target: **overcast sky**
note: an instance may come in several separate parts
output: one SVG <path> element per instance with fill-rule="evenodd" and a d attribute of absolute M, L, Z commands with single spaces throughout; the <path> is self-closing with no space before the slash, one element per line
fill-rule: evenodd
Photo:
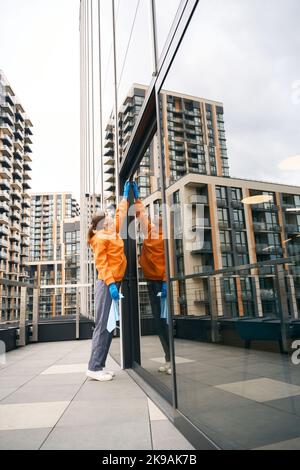
<path fill-rule="evenodd" d="M 300 100 L 293 99 L 293 86 L 300 78 L 300 41 L 298 27 L 300 12 L 300 0 L 200 0 L 199 5 L 167 81 L 165 87 L 177 91 L 223 101 L 230 167 L 232 176 L 299 184 L 299 172 L 282 172 L 278 167 L 281 160 L 300 153 L 299 133 L 300 125 Z M 71 191 L 79 196 L 79 0 L 0 0 L 0 65 L 34 124 L 32 187 L 34 191 Z M 118 14 L 117 32 L 118 44 L 119 95 L 121 102 L 132 82 L 150 83 L 152 66 L 149 20 L 148 0 L 119 0 L 117 4 Z M 111 53 L 110 0 L 102 0 L 103 69 L 105 121 L 112 107 L 112 57 Z M 159 0 L 157 4 L 159 40 L 159 49 L 161 50 L 180 0 Z M 128 51 L 126 49 L 135 16 L 136 20 Z"/>

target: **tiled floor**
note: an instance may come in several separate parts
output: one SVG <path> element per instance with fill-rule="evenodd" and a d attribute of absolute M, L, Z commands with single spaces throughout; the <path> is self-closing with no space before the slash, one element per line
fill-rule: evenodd
<path fill-rule="evenodd" d="M 179 339 L 175 339 L 175 347 L 178 405 L 180 411 L 222 448 L 227 449 L 282 448 L 300 448 L 300 366 L 292 365 L 288 355 L 281 355 L 276 353 L 203 343 Z M 143 336 L 141 342 L 143 367 L 170 389 L 173 377 L 157 372 L 158 364 L 164 362 L 163 352 L 158 336 Z"/>
<path fill-rule="evenodd" d="M 0 366 L 0 449 L 147 449 L 180 449 L 184 450 L 193 448 L 126 372 L 121 370 L 117 363 L 109 356 L 107 367 L 117 373 L 113 381 L 102 383 L 86 379 L 85 372 L 90 351 L 90 341 L 66 342 L 32 344 L 6 354 L 6 364 Z"/>

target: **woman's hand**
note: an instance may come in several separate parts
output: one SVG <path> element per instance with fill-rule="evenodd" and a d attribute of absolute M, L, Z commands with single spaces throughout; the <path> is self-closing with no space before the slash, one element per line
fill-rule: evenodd
<path fill-rule="evenodd" d="M 110 295 L 113 301 L 114 300 L 118 300 L 119 298 L 119 292 L 116 284 L 115 283 L 111 283 L 109 286 L 109 289 Z"/>
<path fill-rule="evenodd" d="M 132 185 L 134 196 L 135 200 L 139 199 L 139 192 L 137 183 L 135 181 L 131 183 Z"/>
<path fill-rule="evenodd" d="M 130 189 L 131 185 L 129 180 L 128 179 L 125 183 L 123 193 L 123 198 L 128 199 Z"/>

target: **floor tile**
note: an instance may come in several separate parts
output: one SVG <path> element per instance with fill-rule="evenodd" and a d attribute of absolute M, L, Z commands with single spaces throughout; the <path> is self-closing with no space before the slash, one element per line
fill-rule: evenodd
<path fill-rule="evenodd" d="M 69 401 L 59 401 L 57 402 L 33 403 L 5 404 L 0 404 L 0 430 L 4 431 L 5 430 L 26 429 L 52 427 L 57 421 L 69 404 Z"/>
<path fill-rule="evenodd" d="M 158 420 L 168 420 L 168 418 L 162 412 L 153 402 L 153 401 L 148 398 L 147 400 L 148 402 L 148 407 L 150 419 L 151 421 Z"/>
<path fill-rule="evenodd" d="M 216 385 L 216 389 L 217 388 L 230 392 L 234 394 L 242 396 L 251 400 L 259 402 L 263 402 L 298 395 L 300 395 L 300 387 L 283 382 L 278 381 L 266 378 L 259 378 L 257 379 L 247 380 L 233 383 L 229 383 L 220 385 Z"/>
<path fill-rule="evenodd" d="M 85 373 L 87 370 L 87 363 L 82 363 L 78 364 L 64 364 L 54 365 L 50 367 L 42 372 L 42 375 L 55 374 L 59 374 L 80 373 Z"/>

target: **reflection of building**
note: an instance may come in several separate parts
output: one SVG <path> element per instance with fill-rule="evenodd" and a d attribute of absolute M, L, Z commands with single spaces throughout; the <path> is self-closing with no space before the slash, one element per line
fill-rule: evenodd
<path fill-rule="evenodd" d="M 28 192 L 31 166 L 31 129 L 32 125 L 18 99 L 1 71 L 0 72 L 0 194 L 0 277 L 8 280 L 19 281 L 23 280 L 26 275 L 25 268 L 28 257 L 29 237 L 30 197 Z M 0 285 L 0 299 L 1 316 L 3 320 L 13 320 L 19 317 L 20 299 L 20 292 L 18 287 Z"/>
<path fill-rule="evenodd" d="M 66 283 L 64 238 L 64 220 L 79 216 L 79 205 L 70 193 L 38 193 L 31 196 L 31 217 L 30 256 L 28 266 L 30 281 L 34 282 L 38 285 L 54 285 Z M 42 289 L 40 299 L 40 316 L 48 316 L 63 315 L 66 313 L 65 308 L 65 292 L 63 288 L 60 293 L 56 293 L 51 289 Z"/>
<path fill-rule="evenodd" d="M 166 176 L 171 184 L 189 173 L 228 176 L 229 173 L 222 103 L 164 90 L 160 93 L 165 156 L 166 160 Z M 120 156 L 121 160 L 125 152 L 144 100 L 147 87 L 139 85 L 134 85 L 125 100 L 119 114 L 119 134 Z M 157 188 L 159 182 L 155 176 L 155 171 L 159 165 L 156 140 L 155 137 L 146 153 L 135 176 L 141 192 L 141 197 L 146 197 Z M 108 191 L 107 198 L 114 200 L 115 185 L 114 176 L 114 128 L 111 122 L 106 127 L 105 157 L 106 191 Z"/>
<path fill-rule="evenodd" d="M 65 284 L 76 284 L 80 282 L 80 221 L 79 217 L 74 217 L 69 219 L 65 219 L 63 223 L 63 230 L 64 238 L 63 236 L 64 250 L 65 272 Z M 76 314 L 77 296 L 77 289 L 65 287 L 65 314 Z"/>
<path fill-rule="evenodd" d="M 180 212 L 178 221 L 178 211 L 174 212 L 172 228 L 173 232 L 170 261 L 172 276 L 193 275 L 191 279 L 176 282 L 174 300 L 176 314 L 202 315 L 209 314 L 209 295 L 208 280 L 197 278 L 197 274 L 204 274 L 219 269 L 276 259 L 300 253 L 300 216 L 300 212 L 295 209 L 300 207 L 300 188 L 291 186 L 232 178 L 223 178 L 204 175 L 194 175 L 188 174 L 167 189 L 168 201 L 170 205 L 180 203 Z M 275 316 L 278 308 L 275 301 L 276 284 L 271 268 L 265 267 L 259 271 L 252 272 L 253 276 L 245 278 L 229 274 L 220 281 L 223 304 L 218 304 L 218 314 L 231 317 L 247 315 L 254 316 Z M 287 278 L 289 297 L 289 309 L 297 317 L 300 306 L 300 288 L 298 268 L 291 267 Z M 251 205 L 245 205 L 241 202 L 243 198 L 258 194 L 271 195 L 272 199 L 267 203 Z M 160 192 L 155 192 L 143 202 L 150 205 L 160 199 Z M 196 205 L 202 206 L 201 219 L 196 218 Z M 201 230 L 199 239 L 195 241 L 192 231 Z M 174 237 L 175 230 L 180 233 L 178 237 Z M 175 214 L 177 218 L 176 224 L 174 220 Z M 183 234 L 182 227 L 187 231 Z"/>

